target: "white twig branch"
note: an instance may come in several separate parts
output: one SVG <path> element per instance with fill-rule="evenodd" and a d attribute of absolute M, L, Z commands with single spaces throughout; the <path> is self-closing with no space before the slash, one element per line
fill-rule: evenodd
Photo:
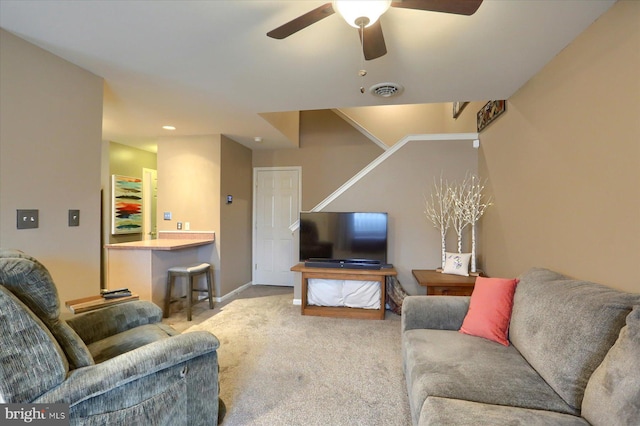
<path fill-rule="evenodd" d="M 440 230 L 441 240 L 441 259 L 443 269 L 446 260 L 445 255 L 446 247 L 445 249 L 446 234 L 451 224 L 451 214 L 452 200 L 449 191 L 447 182 L 440 177 L 439 183 L 434 179 L 434 187 L 428 200 L 425 195 L 425 208 L 424 212 L 428 219 L 432 222 L 434 226 Z"/>

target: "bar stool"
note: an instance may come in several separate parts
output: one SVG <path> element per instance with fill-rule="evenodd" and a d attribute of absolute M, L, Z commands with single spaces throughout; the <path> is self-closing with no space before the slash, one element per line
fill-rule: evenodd
<path fill-rule="evenodd" d="M 170 311 L 171 295 L 174 282 L 176 277 L 187 277 L 187 320 L 192 321 L 192 306 L 207 299 L 209 300 L 209 308 L 214 309 L 212 283 L 212 267 L 208 262 L 195 265 L 187 266 L 178 266 L 170 268 L 168 270 L 164 308 L 164 317 L 168 319 Z M 196 277 L 204 274 L 206 277 L 207 289 L 201 289 L 194 286 Z M 192 301 L 192 294 L 195 292 L 208 292 L 208 297 L 198 300 L 194 304 Z"/>

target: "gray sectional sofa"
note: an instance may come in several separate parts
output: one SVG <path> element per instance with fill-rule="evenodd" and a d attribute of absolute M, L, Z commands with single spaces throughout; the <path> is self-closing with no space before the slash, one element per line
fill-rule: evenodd
<path fill-rule="evenodd" d="M 468 309 L 470 298 L 461 296 L 411 296 L 405 299 L 402 310 L 403 365 L 409 396 L 413 425 L 420 425 L 607 425 L 640 425 L 640 294 L 623 293 L 598 284 L 571 279 L 550 270 L 533 268 L 522 275 L 516 289 L 509 331 L 509 346 L 458 332 Z"/>

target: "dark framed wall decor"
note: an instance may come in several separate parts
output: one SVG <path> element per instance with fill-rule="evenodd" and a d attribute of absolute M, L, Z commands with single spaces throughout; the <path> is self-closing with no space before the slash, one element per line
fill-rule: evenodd
<path fill-rule="evenodd" d="M 506 100 L 494 100 L 488 102 L 478 111 L 477 116 L 477 131 L 480 132 L 485 128 L 499 116 L 506 111 Z"/>
<path fill-rule="evenodd" d="M 453 102 L 453 119 L 457 119 L 463 110 L 469 103 L 468 101 L 460 102 L 462 101 L 455 101 L 457 102 Z"/>

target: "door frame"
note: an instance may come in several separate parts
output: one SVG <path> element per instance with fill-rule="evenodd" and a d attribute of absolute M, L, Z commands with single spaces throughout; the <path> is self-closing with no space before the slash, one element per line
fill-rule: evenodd
<path fill-rule="evenodd" d="M 259 172 L 268 171 L 296 171 L 298 175 L 298 198 L 297 215 L 299 220 L 302 202 L 302 166 L 283 166 L 281 167 L 253 167 L 253 197 L 252 202 L 253 206 L 252 211 L 252 260 L 251 264 L 252 268 L 252 285 L 255 285 L 255 280 L 257 241 L 257 211 L 258 185 L 257 178 Z M 298 246 L 299 242 L 295 241 L 295 235 L 294 237 L 294 249 L 291 255 L 292 267 L 297 262 L 296 249 Z M 296 231 L 295 228 L 291 227 L 293 235 Z"/>
<path fill-rule="evenodd" d="M 157 238 L 157 225 L 155 231 L 153 228 L 153 220 L 155 217 L 157 223 L 157 204 L 156 208 L 152 208 L 153 204 L 153 198 L 154 194 L 153 187 L 153 175 L 155 172 L 156 184 L 156 190 L 157 188 L 157 169 L 142 168 L 142 172 L 143 190 L 142 194 L 143 202 L 143 223 L 142 240 L 151 240 Z"/>

